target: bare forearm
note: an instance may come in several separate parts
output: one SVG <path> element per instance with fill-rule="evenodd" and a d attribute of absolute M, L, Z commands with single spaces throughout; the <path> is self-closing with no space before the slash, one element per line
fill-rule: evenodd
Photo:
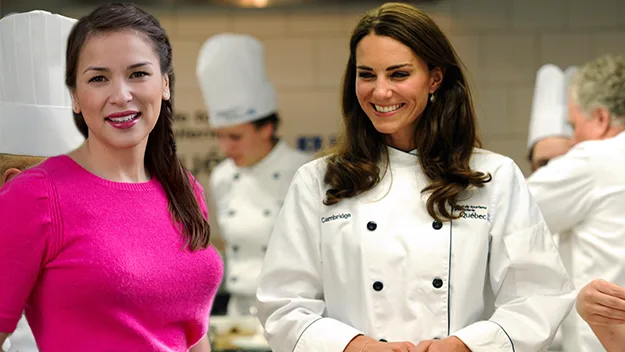
<path fill-rule="evenodd" d="M 0 332 L 0 351 L 2 345 L 6 340 L 9 335 L 9 333 Z"/>
<path fill-rule="evenodd" d="M 209 340 L 207 335 L 205 335 L 200 341 L 189 350 L 189 352 L 211 352 L 211 348 Z"/>
<path fill-rule="evenodd" d="M 591 324 L 590 326 L 606 350 L 608 352 L 622 352 L 625 345 L 625 325 L 618 325 L 614 324 L 606 325 L 597 325 Z"/>

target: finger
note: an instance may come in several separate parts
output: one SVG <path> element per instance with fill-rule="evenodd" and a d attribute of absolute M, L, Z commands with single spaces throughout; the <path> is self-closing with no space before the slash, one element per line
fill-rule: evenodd
<path fill-rule="evenodd" d="M 587 318 L 587 322 L 590 324 L 595 325 L 621 325 L 625 324 L 625 320 L 623 319 L 614 319 L 599 315 L 595 315 L 593 314 Z"/>
<path fill-rule="evenodd" d="M 423 340 L 417 344 L 414 351 L 417 352 L 427 352 L 430 346 L 434 341 L 432 340 Z"/>
<path fill-rule="evenodd" d="M 599 282 L 597 287 L 599 291 L 610 296 L 618 298 L 624 301 L 625 301 L 625 288 L 624 288 L 620 286 L 603 280 L 600 281 L 602 282 Z"/>
<path fill-rule="evenodd" d="M 625 314 L 625 300 L 619 298 L 605 293 L 599 292 L 591 293 L 591 302 L 593 302 L 597 305 L 608 308 L 614 311 L 615 313 L 620 312 L 621 314 Z"/>

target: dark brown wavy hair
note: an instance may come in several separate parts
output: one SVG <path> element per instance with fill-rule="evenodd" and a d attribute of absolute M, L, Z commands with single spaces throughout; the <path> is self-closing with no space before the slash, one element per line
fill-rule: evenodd
<path fill-rule="evenodd" d="M 150 41 L 159 59 L 161 72 L 168 76 L 171 95 L 170 100 L 163 100 L 159 116 L 155 127 L 149 134 L 145 158 L 145 167 L 162 185 L 168 198 L 169 210 L 174 220 L 180 224 L 188 246 L 193 250 L 208 248 L 210 241 L 210 226 L 202 213 L 189 177 L 190 173 L 182 165 L 177 154 L 173 131 L 173 97 L 174 77 L 172 61 L 172 48 L 167 35 L 156 18 L 132 4 L 111 3 L 99 7 L 75 24 L 69 36 L 66 55 L 66 84 L 72 93 L 76 90 L 77 67 L 82 48 L 88 39 L 98 34 L 127 30 L 133 30 L 142 35 Z M 88 128 L 81 113 L 74 113 L 74 120 L 78 128 L 86 139 L 89 135 Z"/>
<path fill-rule="evenodd" d="M 360 41 L 369 34 L 389 37 L 403 43 L 428 65 L 430 71 L 439 66 L 443 73 L 443 80 L 435 94 L 435 101 L 429 101 L 422 115 L 417 119 L 414 141 L 419 157 L 420 166 L 431 182 L 421 193 L 430 193 L 426 206 L 429 214 L 438 221 L 450 220 L 459 217 L 452 212 L 458 207 L 458 196 L 471 186 L 482 187 L 491 180 L 491 175 L 471 170 L 470 161 L 475 147 L 481 146 L 477 133 L 477 122 L 470 91 L 458 57 L 449 41 L 434 21 L 423 12 L 411 5 L 399 3 L 387 3 L 363 16 L 353 31 L 350 42 L 350 53 L 343 80 L 342 105 L 344 130 L 341 137 L 328 158 L 328 165 L 324 180 L 329 187 L 323 204 L 331 205 L 370 190 L 378 184 L 383 176 L 379 166 L 381 161 L 385 161 L 384 172 L 386 172 L 389 162 L 385 136 L 377 131 L 359 104 L 356 94 L 356 48 Z"/>

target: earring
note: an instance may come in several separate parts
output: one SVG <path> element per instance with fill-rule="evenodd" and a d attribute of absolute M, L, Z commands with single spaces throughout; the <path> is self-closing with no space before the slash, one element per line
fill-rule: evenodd
<path fill-rule="evenodd" d="M 171 92 L 167 91 L 165 92 L 164 93 L 164 99 L 167 100 L 170 98 L 170 93 Z"/>
<path fill-rule="evenodd" d="M 432 102 L 432 104 L 435 100 L 435 95 L 433 94 L 431 94 L 429 98 L 430 102 Z"/>

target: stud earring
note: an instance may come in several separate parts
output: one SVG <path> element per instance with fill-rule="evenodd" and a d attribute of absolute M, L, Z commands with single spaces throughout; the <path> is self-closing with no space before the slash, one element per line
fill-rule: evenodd
<path fill-rule="evenodd" d="M 430 102 L 432 102 L 432 104 L 435 100 L 435 95 L 433 94 L 431 94 L 429 98 Z"/>
<path fill-rule="evenodd" d="M 165 91 L 167 92 L 164 92 L 164 99 L 167 100 L 170 98 L 170 95 L 169 91 Z"/>

